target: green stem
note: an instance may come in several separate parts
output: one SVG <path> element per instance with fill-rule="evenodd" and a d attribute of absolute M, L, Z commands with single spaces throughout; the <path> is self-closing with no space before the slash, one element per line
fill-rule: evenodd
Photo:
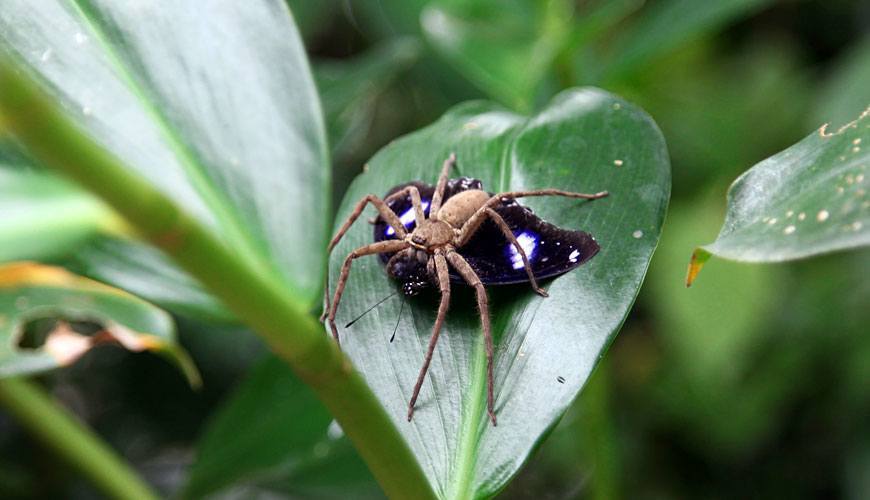
<path fill-rule="evenodd" d="M 431 486 L 409 447 L 384 409 L 349 360 L 326 335 L 321 325 L 299 304 L 295 302 L 277 280 L 262 270 L 269 267 L 240 257 L 213 233 L 181 209 L 165 195 L 125 166 L 123 162 L 81 131 L 16 63 L 0 56 L 0 116 L 10 130 L 38 158 L 48 166 L 65 173 L 104 199 L 149 241 L 167 253 L 183 268 L 202 283 L 262 337 L 274 352 L 288 362 L 301 379 L 311 386 L 323 403 L 327 406 L 368 465 L 386 493 L 393 498 L 435 498 Z"/>
<path fill-rule="evenodd" d="M 25 427 L 46 446 L 52 448 L 70 464 L 91 480 L 93 484 L 109 497 L 121 499 L 156 499 L 157 497 L 143 481 L 124 462 L 116 453 L 105 445 L 95 434 L 80 423 L 62 407 L 53 401 L 39 386 L 21 378 L 0 379 L 0 403 Z"/>

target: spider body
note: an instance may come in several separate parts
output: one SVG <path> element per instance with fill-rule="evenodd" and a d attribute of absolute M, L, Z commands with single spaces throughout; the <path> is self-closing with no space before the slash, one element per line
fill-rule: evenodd
<path fill-rule="evenodd" d="M 326 286 L 324 315 L 337 342 L 339 338 L 334 318 L 354 259 L 366 255 L 379 254 L 390 276 L 401 283 L 403 294 L 414 295 L 433 285 L 442 295 L 425 359 L 409 402 L 408 421 L 412 419 L 415 403 L 430 363 L 449 306 L 451 283 L 460 283 L 474 288 L 479 308 L 487 358 L 487 407 L 492 424 L 496 424 L 493 402 L 492 362 L 493 352 L 491 328 L 485 286 L 529 282 L 535 292 L 546 297 L 546 292 L 538 286 L 537 280 L 562 274 L 584 263 L 598 252 L 599 246 L 587 232 L 565 230 L 545 222 L 514 200 L 519 197 L 553 195 L 591 200 L 607 196 L 606 192 L 591 194 L 575 193 L 552 189 L 507 192 L 494 195 L 484 191 L 479 180 L 468 178 L 448 179 L 450 170 L 457 160 L 452 153 L 444 164 L 436 187 L 414 182 L 394 187 L 383 200 L 373 195 L 364 197 L 330 243 L 329 253 L 370 202 L 377 208 L 379 215 L 374 221 L 374 242 L 350 252 L 344 262 L 331 304 Z"/>

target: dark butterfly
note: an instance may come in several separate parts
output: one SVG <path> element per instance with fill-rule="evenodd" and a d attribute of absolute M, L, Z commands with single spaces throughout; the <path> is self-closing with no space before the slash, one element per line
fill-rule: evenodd
<path fill-rule="evenodd" d="M 565 273 L 583 264 L 596 255 L 600 248 L 595 240 L 588 232 L 563 229 L 545 221 L 513 199 L 507 199 L 493 208 L 505 221 L 528 257 L 534 276 L 538 279 L 551 278 Z M 475 233 L 467 244 L 456 249 L 468 262 L 485 285 L 505 285 L 529 282 L 521 256 L 515 247 L 491 220 L 486 220 Z M 413 295 L 433 284 L 422 262 L 419 266 L 413 266 L 401 276 L 395 276 L 402 281 L 404 294 Z M 409 233 L 416 227 L 414 212 L 410 196 L 406 195 L 390 200 L 386 203 L 398 216 Z M 469 190 L 482 190 L 482 182 L 467 176 L 447 181 L 444 197 L 445 202 L 458 193 Z M 384 199 L 412 185 L 419 190 L 425 215 L 429 218 L 429 208 L 435 187 L 419 182 L 411 182 L 393 187 Z M 379 215 L 374 224 L 374 242 L 395 239 L 395 231 Z M 450 274 L 451 283 L 466 284 L 465 280 L 451 267 Z M 384 253 L 379 255 L 383 263 L 388 263 L 395 253 Z"/>
<path fill-rule="evenodd" d="M 552 188 L 491 194 L 483 191 L 480 180 L 468 178 L 449 179 L 449 172 L 458 159 L 452 153 L 444 163 L 436 187 L 419 182 L 410 182 L 393 188 L 383 200 L 371 194 L 361 199 L 328 246 L 329 253 L 359 217 L 368 204 L 373 204 L 380 214 L 374 222 L 374 242 L 355 249 L 346 258 L 342 266 L 332 303 L 329 299 L 329 286 L 325 288 L 323 319 L 327 320 L 334 338 L 339 341 L 335 318 L 353 260 L 368 255 L 379 254 L 388 274 L 402 283 L 403 293 L 412 295 L 429 286 L 437 287 L 441 295 L 438 312 L 424 363 L 419 374 L 408 408 L 408 420 L 412 418 L 416 401 L 448 310 L 452 282 L 474 287 L 481 320 L 487 360 L 487 408 L 491 421 L 495 425 L 492 366 L 494 351 L 486 285 L 501 285 L 528 282 L 534 291 L 543 296 L 548 294 L 536 281 L 565 273 L 587 261 L 599 251 L 599 245 L 589 233 L 562 229 L 544 221 L 516 202 L 515 198 L 531 196 L 559 196 L 591 200 L 607 197 L 606 191 L 591 194 L 570 192 Z"/>

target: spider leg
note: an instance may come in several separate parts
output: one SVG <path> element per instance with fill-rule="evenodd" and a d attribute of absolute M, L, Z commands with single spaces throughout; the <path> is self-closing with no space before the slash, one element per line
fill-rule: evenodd
<path fill-rule="evenodd" d="M 497 425 L 494 409 L 493 383 L 493 343 L 486 290 L 479 277 L 465 259 L 460 255 L 454 251 L 449 251 L 446 256 L 448 261 L 457 271 L 469 285 L 475 289 L 481 320 L 484 338 L 487 364 L 487 408 L 489 416 L 494 426 Z"/>
<path fill-rule="evenodd" d="M 367 245 L 353 250 L 346 258 L 341 269 L 339 278 L 331 305 L 328 309 L 328 322 L 334 339 L 340 344 L 338 333 L 335 323 L 335 318 L 337 311 L 349 274 L 351 265 L 354 259 L 367 255 L 394 252 L 407 248 L 409 244 L 402 240 L 386 240 Z"/>
<path fill-rule="evenodd" d="M 592 200 L 602 198 L 608 196 L 609 192 L 605 191 L 592 194 L 569 192 L 556 189 L 540 189 L 542 190 L 520 191 L 514 191 L 501 193 L 494 195 L 482 206 L 465 222 L 460 230 L 460 234 L 464 237 L 466 243 L 488 215 L 486 210 L 490 209 L 503 201 L 504 199 L 537 196 L 560 196 Z"/>
<path fill-rule="evenodd" d="M 486 208 L 485 213 L 499 228 L 503 233 L 507 240 L 514 246 L 521 257 L 531 285 L 535 292 L 544 297 L 548 296 L 547 292 L 538 285 L 526 253 L 505 221 L 494 209 Z M 459 247 L 465 245 L 473 235 L 477 228 L 470 228 L 466 233 L 464 232 L 459 235 Z"/>
<path fill-rule="evenodd" d="M 438 280 L 441 298 L 435 323 L 432 332 L 425 359 L 418 376 L 409 404 L 407 418 L 409 422 L 412 418 L 414 413 L 414 407 L 426 375 L 448 310 L 451 293 L 447 262 L 440 250 L 437 250 L 433 258 Z"/>
<path fill-rule="evenodd" d="M 408 186 L 384 198 L 384 202 L 387 204 L 407 194 L 410 195 L 411 201 L 415 211 L 415 221 L 417 225 L 420 225 L 423 220 L 425 220 L 425 216 L 422 204 L 422 200 L 418 188 L 412 185 L 413 186 Z M 377 220 L 375 217 L 367 221 L 371 224 L 375 224 Z"/>
<path fill-rule="evenodd" d="M 445 161 L 442 168 L 433 196 L 430 208 L 430 218 L 434 218 L 433 216 L 440 210 L 444 193 L 451 169 L 456 163 L 456 153 L 451 153 Z"/>
<path fill-rule="evenodd" d="M 397 238 L 404 238 L 407 233 L 398 216 L 389 207 L 385 202 L 376 196 L 371 194 L 366 196 L 359 201 L 350 215 L 328 245 L 327 252 L 327 261 L 332 250 L 335 246 L 358 218 L 366 207 L 368 203 L 372 203 L 381 215 L 394 230 Z M 324 320 L 330 307 L 329 296 L 329 276 L 327 271 L 325 280 L 324 293 L 324 304 L 323 311 L 320 317 L 321 322 Z"/>

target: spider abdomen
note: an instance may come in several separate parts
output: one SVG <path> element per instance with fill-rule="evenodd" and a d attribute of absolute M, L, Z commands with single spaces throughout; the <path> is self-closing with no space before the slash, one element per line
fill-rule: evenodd
<path fill-rule="evenodd" d="M 461 228 L 463 224 L 489 200 L 491 195 L 485 191 L 476 189 L 469 190 L 460 192 L 447 199 L 444 204 L 438 212 L 437 216 L 439 220 L 446 222 L 456 229 Z"/>

